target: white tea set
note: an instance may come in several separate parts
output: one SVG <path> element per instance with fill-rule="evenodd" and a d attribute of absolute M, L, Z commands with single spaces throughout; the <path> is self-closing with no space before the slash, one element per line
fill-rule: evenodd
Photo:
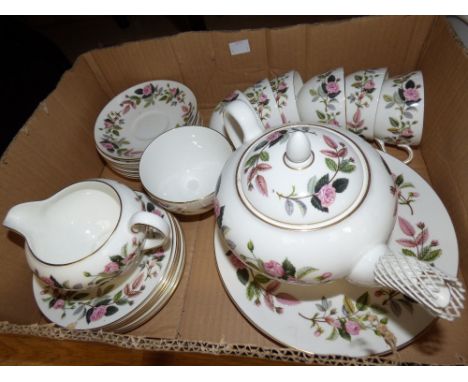
<path fill-rule="evenodd" d="M 235 91 L 215 108 L 208 128 L 196 124 L 198 117 L 196 98 L 186 86 L 172 81 L 156 81 L 137 85 L 120 94 L 103 109 L 96 122 L 95 133 L 97 150 L 115 171 L 130 178 L 139 178 L 149 197 L 139 195 L 118 182 L 102 179 L 88 180 L 71 185 L 45 201 L 26 203 L 13 207 L 2 224 L 26 237 L 25 249 L 29 265 L 50 296 L 42 312 L 57 305 L 57 291 L 75 296 L 104 288 L 119 276 L 123 281 L 106 291 L 105 303 L 95 305 L 92 312 L 80 313 L 85 328 L 114 309 L 97 311 L 99 307 L 121 299 L 128 276 L 154 253 L 165 253 L 166 258 L 179 258 L 166 266 L 166 277 L 179 278 L 183 261 L 183 240 L 176 219 L 167 211 L 184 215 L 198 215 L 214 209 L 219 239 L 226 247 L 238 279 L 248 287 L 247 296 L 266 303 L 271 309 L 275 298 L 287 305 L 289 293 L 272 294 L 280 285 L 307 290 L 326 287 L 333 281 L 343 279 L 360 286 L 387 288 L 418 303 L 433 315 L 449 320 L 457 319 L 463 306 L 465 290 L 450 268 L 449 275 L 433 263 L 440 254 L 435 240 L 415 255 L 409 250 L 400 254 L 388 242 L 398 224 L 410 238 L 408 248 L 414 248 L 427 242 L 430 233 L 423 227 L 420 232 L 397 212 L 415 201 L 416 195 L 403 196 L 402 189 L 415 186 L 394 173 L 396 165 L 362 138 L 376 141 L 383 151 L 387 143 L 401 147 L 412 157 L 411 145 L 418 145 L 422 137 L 423 103 L 422 75 L 419 71 L 389 79 L 387 69 L 362 70 L 345 77 L 343 69 L 339 68 L 314 77 L 304 83 L 296 70 L 270 80 L 264 79 L 243 91 Z M 132 328 L 155 313 L 146 302 L 144 308 L 128 311 L 132 319 L 120 317 L 118 322 L 107 323 L 91 328 Z M 348 300 L 347 317 L 337 321 L 333 333 L 347 339 L 360 330 L 353 315 L 365 305 L 362 296 L 353 313 Z M 222 268 L 220 274 L 228 291 L 235 288 Z M 220 245 L 215 234 L 216 258 L 220 267 Z M 45 314 L 61 326 L 66 319 Z M 359 320 L 362 329 L 371 316 Z M 328 310 L 329 303 L 322 299 L 322 309 Z M 248 318 L 255 314 L 241 309 Z M 277 314 L 284 308 L 274 307 Z M 74 300 L 74 309 L 81 309 Z"/>

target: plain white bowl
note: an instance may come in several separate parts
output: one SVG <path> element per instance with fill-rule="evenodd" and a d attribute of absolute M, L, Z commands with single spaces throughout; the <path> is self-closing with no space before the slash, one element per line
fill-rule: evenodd
<path fill-rule="evenodd" d="M 211 209 L 213 205 L 214 193 L 217 180 L 225 163 L 233 151 L 232 146 L 222 134 L 212 129 L 200 126 L 187 126 L 168 130 L 156 138 L 146 149 L 141 158 L 139 170 L 140 178 L 144 188 L 152 199 L 164 208 L 172 212 L 187 215 L 201 214 Z"/>

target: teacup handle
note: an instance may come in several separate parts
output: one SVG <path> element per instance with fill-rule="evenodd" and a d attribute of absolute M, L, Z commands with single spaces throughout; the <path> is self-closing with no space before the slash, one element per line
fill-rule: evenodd
<path fill-rule="evenodd" d="M 403 159 L 403 163 L 408 164 L 411 162 L 414 157 L 413 151 L 411 147 L 409 145 L 405 144 L 396 144 L 397 147 L 402 149 L 407 152 L 408 156 L 404 161 Z M 375 138 L 375 142 L 380 150 L 386 153 L 385 143 L 384 140 L 383 140 L 379 138 Z"/>
<path fill-rule="evenodd" d="M 147 239 L 145 242 L 144 251 L 161 246 L 168 238 L 170 234 L 170 228 L 166 221 L 165 221 L 159 216 L 149 212 L 141 211 L 132 215 L 129 222 L 131 230 L 134 232 L 138 232 L 137 226 L 141 225 L 145 226 L 159 236 L 159 238 L 155 238 Z"/>
<path fill-rule="evenodd" d="M 408 164 L 411 162 L 414 157 L 413 151 L 411 147 L 409 145 L 405 144 L 398 144 L 397 147 L 402 149 L 407 152 L 408 156 L 404 161 L 403 159 L 403 163 Z"/>
<path fill-rule="evenodd" d="M 239 100 L 234 100 L 225 107 L 223 118 L 226 132 L 232 143 L 236 149 L 244 143 L 259 136 L 264 129 L 263 125 L 256 114 L 249 105 Z"/>

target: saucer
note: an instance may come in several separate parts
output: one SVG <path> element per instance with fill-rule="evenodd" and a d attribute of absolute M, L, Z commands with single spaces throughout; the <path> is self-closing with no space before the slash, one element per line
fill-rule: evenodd
<path fill-rule="evenodd" d="M 128 332 L 133 330 L 140 326 L 153 317 L 167 303 L 177 287 L 181 279 L 185 263 L 185 247 L 182 229 L 176 219 L 174 218 L 174 224 L 178 238 L 178 247 L 175 254 L 174 259 L 173 271 L 162 281 L 161 286 L 157 288 L 153 294 L 144 305 L 136 315 L 135 313 L 136 318 L 130 317 L 120 324 L 114 331 L 122 333 Z"/>
<path fill-rule="evenodd" d="M 312 287 L 279 283 L 248 269 L 232 255 L 216 227 L 214 238 L 216 259 L 220 276 L 232 301 L 252 325 L 269 337 L 282 344 L 308 353 L 321 354 L 332 354 L 357 357 L 386 353 L 391 351 L 381 335 L 382 330 L 388 329 L 395 335 L 397 348 L 407 345 L 434 321 L 434 317 L 412 300 L 395 291 L 382 288 L 359 287 L 342 280 L 336 282 Z M 391 191 L 399 193 L 398 218 L 388 244 L 393 251 L 410 256 L 415 256 L 434 265 L 451 276 L 456 276 L 458 268 L 458 252 L 456 236 L 451 220 L 444 206 L 432 188 L 413 170 L 388 154 L 380 153 L 396 177 L 396 188 Z M 377 317 L 381 332 L 370 325 L 368 315 Z M 424 230 L 418 245 L 410 243 Z"/>
<path fill-rule="evenodd" d="M 104 159 L 109 158 L 124 160 L 139 158 L 144 150 L 153 139 L 166 130 L 176 127 L 193 124 L 198 118 L 196 98 L 191 90 L 183 84 L 173 81 L 159 80 L 142 83 L 129 88 L 112 99 L 103 109 L 96 120 L 94 131 L 95 143 Z"/>
<path fill-rule="evenodd" d="M 182 242 L 180 230 L 175 219 L 168 213 L 155 207 L 144 194 L 138 193 L 147 210 L 161 215 L 171 226 L 171 242 L 164 246 L 143 255 L 130 274 L 126 274 L 99 288 L 89 291 L 71 291 L 62 293 L 41 282 L 37 277 L 33 275 L 33 291 L 36 302 L 43 315 L 49 320 L 62 327 L 73 329 L 100 329 L 118 331 L 123 331 L 124 326 L 130 326 L 135 321 L 143 323 L 140 316 L 145 314 L 146 320 L 151 317 L 147 312 L 150 307 L 152 315 L 159 311 L 175 290 L 179 280 L 184 261 L 184 253 L 180 249 Z M 156 296 L 160 297 L 158 301 L 154 300 Z"/>

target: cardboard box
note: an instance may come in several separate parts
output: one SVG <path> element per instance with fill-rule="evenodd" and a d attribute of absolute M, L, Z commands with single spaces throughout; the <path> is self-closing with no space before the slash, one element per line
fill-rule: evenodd
<path fill-rule="evenodd" d="M 92 51 L 79 57 L 72 69 L 66 72 L 54 91 L 41 103 L 1 158 L 0 169 L 0 216 L 4 216 L 10 207 L 21 202 L 44 199 L 71 183 L 93 177 L 104 177 L 117 179 L 140 191 L 140 183 L 121 178 L 105 166 L 94 147 L 93 128 L 98 113 L 113 96 L 134 84 L 153 79 L 171 79 L 187 84 L 196 94 L 205 123 L 209 121 L 212 107 L 234 89 L 243 89 L 261 78 L 274 76 L 294 68 L 306 79 L 331 68 L 344 66 L 346 74 L 363 68 L 387 66 L 393 75 L 419 69 L 423 71 L 426 91 L 425 126 L 423 141 L 411 166 L 432 183 L 451 215 L 459 241 L 461 274 L 468 275 L 468 135 L 466 125 L 468 118 L 468 60 L 466 52 L 454 37 L 443 17 L 370 17 L 320 25 L 302 25 L 281 29 L 264 29 L 233 32 L 199 32 L 125 44 L 117 47 Z M 216 269 L 213 248 L 214 216 L 210 215 L 193 219 L 181 219 L 186 240 L 187 260 L 182 281 L 174 296 L 157 316 L 130 334 L 137 337 L 123 337 L 111 334 L 77 333 L 33 325 L 46 323 L 35 304 L 31 286 L 31 272 L 26 263 L 22 238 L 0 227 L 0 317 L 1 331 L 100 341 L 123 344 L 133 341 L 149 349 L 183 350 L 209 352 L 235 351 L 238 355 L 285 359 L 293 355 L 297 361 L 308 361 L 309 357 L 274 343 L 251 326 L 236 309 L 223 288 Z M 439 364 L 465 363 L 468 358 L 468 343 L 464 337 L 468 324 L 467 311 L 454 323 L 436 321 L 416 341 L 400 351 L 402 361 Z M 231 56 L 229 42 L 249 39 L 250 53 Z"/>

